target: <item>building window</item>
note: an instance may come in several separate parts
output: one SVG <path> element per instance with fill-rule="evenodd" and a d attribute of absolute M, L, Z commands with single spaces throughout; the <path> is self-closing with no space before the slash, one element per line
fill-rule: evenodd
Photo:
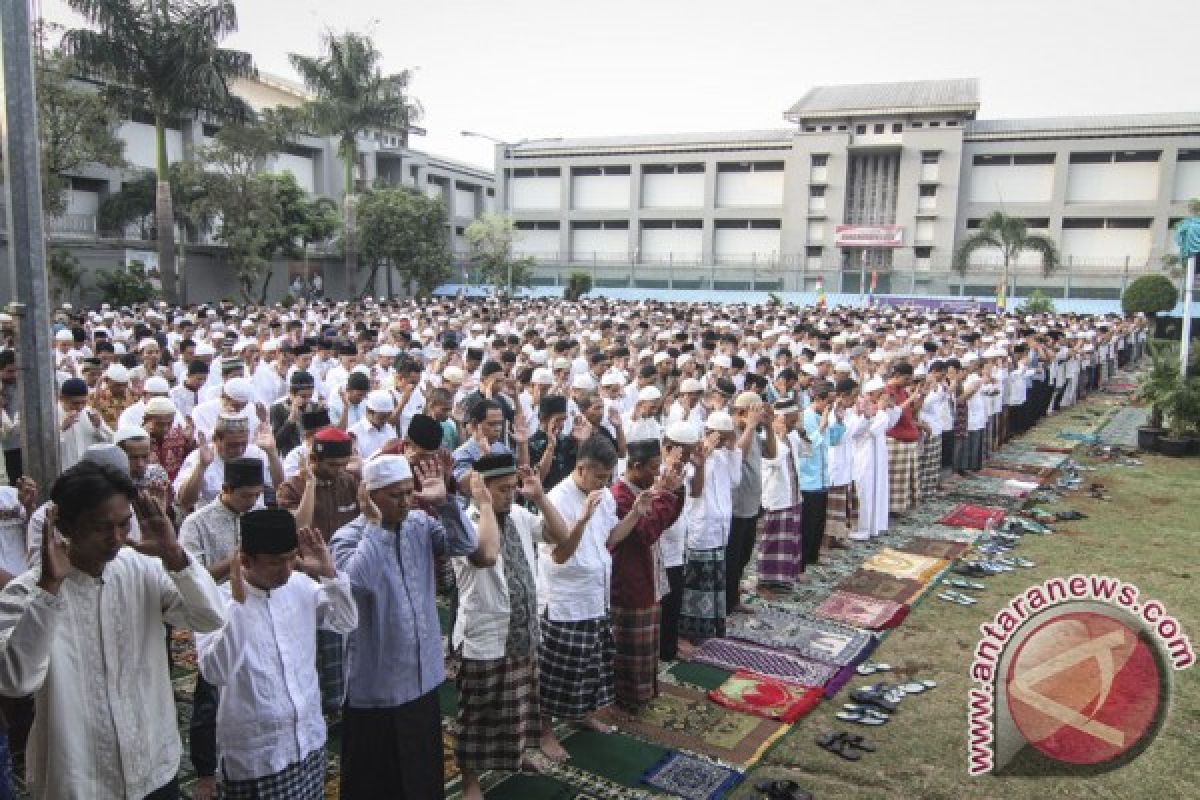
<path fill-rule="evenodd" d="M 1051 153 L 1044 153 L 1040 154 L 1013 154 L 1013 165 L 1051 165 L 1055 163 L 1055 154 Z"/>
<path fill-rule="evenodd" d="M 840 132 L 845 132 L 848 130 L 848 126 L 843 124 L 842 125 L 838 125 L 836 126 L 836 130 Z"/>
<path fill-rule="evenodd" d="M 860 124 L 855 126 L 855 134 L 862 135 L 866 134 L 866 124 Z"/>
<path fill-rule="evenodd" d="M 1064 218 L 1062 224 L 1063 229 L 1104 229 L 1104 218 Z"/>
<path fill-rule="evenodd" d="M 832 130 L 832 126 L 830 125 L 824 125 L 820 128 L 822 132 L 831 132 Z"/>
<path fill-rule="evenodd" d="M 828 158 L 828 154 L 811 154 L 810 161 L 812 167 L 823 167 L 827 166 Z"/>
<path fill-rule="evenodd" d="M 931 121 L 927 124 L 932 128 L 940 126 L 940 122 L 935 120 Z"/>
<path fill-rule="evenodd" d="M 560 169 L 556 167 L 542 168 L 517 168 L 512 170 L 512 177 L 517 178 L 546 177 L 560 177 Z"/>
<path fill-rule="evenodd" d="M 959 123 L 958 124 L 958 120 L 947 120 L 944 124 L 948 127 L 957 127 Z"/>
<path fill-rule="evenodd" d="M 780 161 L 773 161 L 769 162 L 733 162 L 721 163 L 717 165 L 717 172 L 766 172 L 783 171 L 784 167 L 784 162 Z"/>
<path fill-rule="evenodd" d="M 488 188 L 484 191 L 486 191 L 486 196 L 490 197 L 494 197 L 495 195 L 495 189 L 493 188 Z"/>
<path fill-rule="evenodd" d="M 885 125 L 881 123 L 875 124 L 873 129 L 875 134 L 883 134 L 885 131 Z"/>
<path fill-rule="evenodd" d="M 1157 162 L 1161 155 L 1160 151 L 1119 151 L 1115 153 L 1115 160 L 1117 163 L 1128 162 Z"/>
<path fill-rule="evenodd" d="M 931 257 L 932 247 L 928 246 L 919 246 L 914 248 L 914 254 L 917 259 L 928 259 Z"/>
<path fill-rule="evenodd" d="M 810 197 L 818 198 L 825 196 L 826 186 L 814 186 L 809 186 L 809 191 Z"/>
<path fill-rule="evenodd" d="M 937 191 L 937 187 L 934 185 L 921 185 L 919 188 L 919 196 L 927 198 L 936 197 Z"/>
<path fill-rule="evenodd" d="M 812 125 L 807 125 L 802 129 L 806 132 L 817 132 L 817 127 Z"/>
<path fill-rule="evenodd" d="M 576 167 L 572 168 L 572 175 L 577 177 L 581 176 L 622 175 L 630 175 L 632 169 L 627 165 L 615 165 L 613 166 L 581 167 Z"/>
<path fill-rule="evenodd" d="M 823 246 L 806 246 L 805 251 L 807 258 L 821 258 L 823 255 Z"/>
<path fill-rule="evenodd" d="M 892 128 L 892 133 L 901 133 L 903 129 L 903 123 L 893 123 Z"/>
<path fill-rule="evenodd" d="M 1185 161 L 1200 161 L 1200 150 L 1180 150 L 1178 153 L 1178 161 L 1182 162 Z"/>
<path fill-rule="evenodd" d="M 1050 222 L 1049 218 L 1025 218 L 1024 221 L 1028 229 L 1039 230 L 1045 230 L 1049 228 Z"/>
<path fill-rule="evenodd" d="M 921 164 L 939 164 L 940 153 L 937 151 L 922 151 L 921 156 Z"/>
<path fill-rule="evenodd" d="M 594 221 L 576 221 L 571 223 L 572 228 L 578 230 L 627 230 L 629 226 L 628 220 L 620 220 Z"/>
<path fill-rule="evenodd" d="M 910 127 L 915 129 L 919 129 L 923 127 L 924 123 L 920 121 L 913 121 L 910 123 Z"/>
<path fill-rule="evenodd" d="M 991 154 L 981 154 L 973 156 L 972 163 L 975 166 L 1006 166 L 1012 164 L 1012 156 L 1005 154 L 1001 155 Z"/>
<path fill-rule="evenodd" d="M 514 226 L 519 230 L 551 230 L 556 231 L 560 229 L 560 223 L 557 221 L 517 221 Z"/>
<path fill-rule="evenodd" d="M 1113 152 L 1075 152 L 1070 154 L 1069 162 L 1073 164 L 1100 163 L 1111 163 L 1113 159 Z"/>
<path fill-rule="evenodd" d="M 980 229 L 982 220 L 978 218 L 968 218 L 965 225 L 966 229 L 971 230 Z"/>

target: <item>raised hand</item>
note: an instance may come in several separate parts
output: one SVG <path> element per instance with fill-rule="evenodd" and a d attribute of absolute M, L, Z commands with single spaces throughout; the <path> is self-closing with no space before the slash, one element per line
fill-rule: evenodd
<path fill-rule="evenodd" d="M 260 402 L 255 402 L 255 408 L 256 414 L 260 424 L 266 424 L 269 420 L 269 416 L 267 408 Z"/>
<path fill-rule="evenodd" d="M 201 465 L 206 467 L 212 464 L 216 457 L 216 451 L 214 445 L 208 442 L 207 438 L 203 432 L 197 432 L 197 457 Z"/>
<path fill-rule="evenodd" d="M 73 427 L 80 418 L 81 412 L 79 411 L 72 411 L 66 413 L 60 426 L 60 429 L 63 433 Z"/>
<path fill-rule="evenodd" d="M 382 514 L 372 498 L 369 491 L 364 483 L 360 483 L 358 488 L 357 497 L 359 508 L 364 517 L 371 523 L 378 524 L 382 523 Z"/>
<path fill-rule="evenodd" d="M 610 405 L 607 411 L 607 420 L 614 429 L 620 428 L 622 425 L 622 420 L 620 412 L 616 405 Z"/>
<path fill-rule="evenodd" d="M 298 530 L 298 555 L 296 563 L 296 567 L 314 579 L 322 578 L 333 579 L 336 575 L 332 557 L 322 535 L 318 529 L 311 527 L 306 527 Z"/>
<path fill-rule="evenodd" d="M 254 440 L 255 445 L 266 453 L 272 453 L 276 451 L 276 443 L 270 426 L 261 424 L 256 432 Z"/>
<path fill-rule="evenodd" d="M 701 461 L 709 454 L 720 448 L 722 440 L 722 434 L 718 431 L 709 431 L 695 451 L 701 454 Z"/>
<path fill-rule="evenodd" d="M 22 507 L 25 508 L 27 516 L 32 514 L 34 510 L 37 498 L 37 486 L 34 480 L 28 476 L 24 476 L 18 480 L 16 487 L 17 491 L 18 500 Z"/>
<path fill-rule="evenodd" d="M 582 518 L 586 520 L 590 519 L 603 500 L 607 489 L 601 489 L 590 492 L 586 498 Z"/>
<path fill-rule="evenodd" d="M 544 497 L 544 488 L 536 472 L 531 468 L 527 466 L 518 469 L 518 476 L 520 480 L 519 494 L 533 503 Z"/>
<path fill-rule="evenodd" d="M 485 480 L 482 475 L 476 472 L 471 472 L 469 479 L 469 488 L 472 499 L 477 507 L 481 508 L 486 505 L 491 505 L 492 499 L 490 492 L 487 488 Z"/>
<path fill-rule="evenodd" d="M 57 507 L 52 503 L 48 506 L 45 518 L 41 546 L 41 564 L 38 586 L 50 594 L 56 594 L 66 576 L 72 568 L 69 559 L 69 544 L 59 533 L 56 526 L 57 516 Z"/>
<path fill-rule="evenodd" d="M 591 424 L 586 418 L 581 415 L 576 415 L 574 421 L 572 431 L 572 436 L 577 442 L 581 444 L 587 440 L 593 433 L 593 429 Z"/>
<path fill-rule="evenodd" d="M 100 428 L 103 426 L 104 422 L 99 413 L 95 409 L 89 408 L 86 411 L 88 418 L 93 427 Z"/>
<path fill-rule="evenodd" d="M 519 445 L 527 443 L 529 438 L 528 427 L 523 413 L 518 406 L 516 411 L 513 425 L 510 434 L 514 444 Z"/>
<path fill-rule="evenodd" d="M 440 464 L 426 461 L 414 465 L 414 471 L 422 489 L 414 495 L 417 500 L 434 507 L 442 506 L 447 502 L 447 496 L 444 475 Z"/>
<path fill-rule="evenodd" d="M 147 556 L 160 558 L 168 571 L 177 572 L 189 565 L 187 555 L 178 543 L 174 526 L 167 515 L 164 504 L 149 491 L 143 490 L 138 494 L 133 503 L 133 508 L 138 520 L 141 534 L 141 541 L 130 543 L 137 551 Z"/>
<path fill-rule="evenodd" d="M 631 513 L 637 513 L 639 517 L 644 516 L 651 510 L 655 494 L 655 491 L 642 491 L 636 498 L 631 509 Z"/>

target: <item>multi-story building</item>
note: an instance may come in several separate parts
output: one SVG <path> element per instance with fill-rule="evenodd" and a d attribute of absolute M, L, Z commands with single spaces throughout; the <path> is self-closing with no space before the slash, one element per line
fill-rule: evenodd
<path fill-rule="evenodd" d="M 136 226 L 118 234 L 102 231 L 97 219 L 102 199 L 155 167 L 155 132 L 151 118 L 135 113 L 121 123 L 117 133 L 124 143 L 127 168 L 119 170 L 90 166 L 69 177 L 66 213 L 44 220 L 52 245 L 70 250 L 87 271 L 112 268 L 136 260 L 152 266 L 158 260 L 154 242 L 145 240 L 143 231 Z M 355 177 L 357 190 L 379 184 L 411 186 L 442 199 L 448 211 L 447 243 L 458 257 L 465 257 L 467 246 L 463 235 L 467 224 L 496 207 L 494 178 L 490 171 L 412 148 L 407 136 L 424 132 L 416 126 L 408 131 L 370 131 L 359 139 Z M 262 168 L 273 173 L 290 172 L 305 191 L 338 200 L 344 195 L 344 171 L 335 138 L 298 134 L 284 151 L 273 155 Z M 187 279 L 188 300 L 201 301 L 229 295 L 233 277 L 215 240 L 210 236 L 189 244 Z M 262 72 L 257 79 L 236 80 L 232 90 L 257 111 L 280 106 L 297 107 L 310 98 L 303 85 Z M 211 143 L 219 127 L 198 116 L 172 122 L 165 132 L 169 162 L 192 157 L 198 148 Z M 296 274 L 322 269 L 322 253 L 316 253 L 316 264 L 275 264 L 281 279 L 272 281 L 271 298 L 278 300 Z M 338 258 L 326 253 L 326 290 L 335 295 L 340 292 L 343 271 Z M 5 246 L 4 215 L 0 212 L 0 257 Z M 0 280 L 0 300 L 9 300 L 7 283 Z M 378 276 L 380 290 L 387 285 L 385 275 Z M 0 205 L 5 194 L 0 184 Z M 85 292 L 82 299 L 93 299 Z"/>
<path fill-rule="evenodd" d="M 977 250 L 964 274 L 953 271 L 955 247 L 993 210 L 1024 218 L 1031 232 L 1047 235 L 1058 244 L 1063 267 L 1043 278 L 1036 254 L 1026 253 L 1015 267 L 1018 294 L 1039 287 L 1052 296 L 1115 298 L 1131 275 L 1159 269 L 1174 247 L 1168 230 L 1200 193 L 1200 113 L 980 121 L 978 82 L 966 79 L 813 88 L 783 114 L 790 128 L 717 133 L 536 140 L 496 147 L 502 205 L 522 231 L 516 248 L 537 260 L 536 283 L 551 286 L 573 271 L 590 271 L 598 287 L 810 290 L 820 283 L 830 291 L 863 292 L 872 282 L 880 293 L 991 294 L 1002 274 L 999 250 Z"/>

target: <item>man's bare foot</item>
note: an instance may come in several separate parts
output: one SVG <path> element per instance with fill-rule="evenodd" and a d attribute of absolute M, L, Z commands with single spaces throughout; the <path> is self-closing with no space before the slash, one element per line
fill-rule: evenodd
<path fill-rule="evenodd" d="M 569 759 L 569 753 L 564 749 L 554 733 L 549 727 L 545 727 L 540 739 L 540 752 L 554 763 L 563 763 Z"/>
<path fill-rule="evenodd" d="M 687 661 L 691 659 L 697 648 L 697 646 L 686 640 L 681 639 L 678 643 L 677 648 L 677 656 L 679 660 Z"/>
<path fill-rule="evenodd" d="M 192 795 L 195 800 L 214 800 L 216 797 L 216 780 L 215 776 L 202 776 L 197 778 L 196 784 L 193 788 Z"/>
<path fill-rule="evenodd" d="M 483 800 L 484 796 L 477 776 L 473 773 L 464 770 L 462 773 L 462 796 L 463 800 Z"/>
<path fill-rule="evenodd" d="M 592 715 L 588 715 L 583 718 L 574 722 L 575 726 L 583 730 L 588 730 L 606 734 L 610 734 L 616 732 L 616 727 L 595 719 Z"/>

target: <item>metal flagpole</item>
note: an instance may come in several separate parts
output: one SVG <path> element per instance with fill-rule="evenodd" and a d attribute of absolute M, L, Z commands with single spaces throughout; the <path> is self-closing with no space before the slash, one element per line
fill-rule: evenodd
<path fill-rule="evenodd" d="M 52 356 L 51 323 L 48 297 L 40 172 L 40 155 L 29 5 L 23 0 L 7 3 L 0 17 L 0 46 L 3 62 L 4 103 L 0 123 L 4 144 L 4 167 L 7 172 L 9 251 L 16 301 L 11 308 L 18 322 L 17 357 L 22 393 L 21 421 L 23 472 L 33 478 L 44 496 L 59 473 L 59 440 L 56 410 L 57 384 Z"/>
<path fill-rule="evenodd" d="M 1197 254 L 1193 253 L 1187 259 L 1187 267 L 1185 271 L 1183 302 L 1181 357 L 1181 377 L 1186 378 L 1189 365 L 1191 334 L 1193 291 L 1197 269 Z"/>

